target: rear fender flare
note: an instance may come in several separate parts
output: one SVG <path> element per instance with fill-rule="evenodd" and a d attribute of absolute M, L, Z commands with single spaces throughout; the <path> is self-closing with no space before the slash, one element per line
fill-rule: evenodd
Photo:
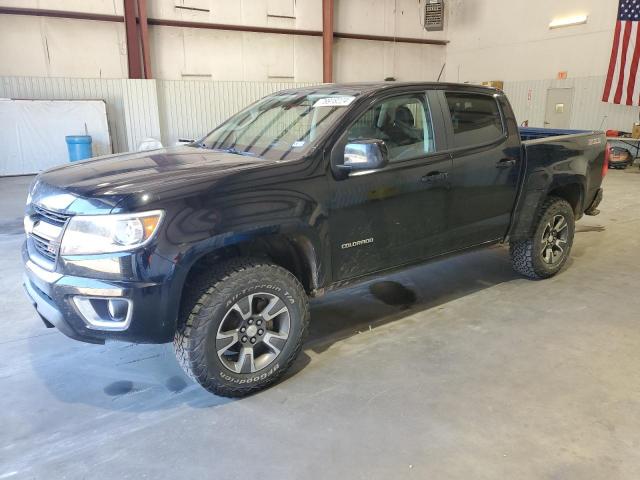
<path fill-rule="evenodd" d="M 536 227 L 535 222 L 539 210 L 546 199 L 555 191 L 575 185 L 580 189 L 579 197 L 576 202 L 574 210 L 578 219 L 582 214 L 584 200 L 585 182 L 584 176 L 577 174 L 564 174 L 557 176 L 552 175 L 547 169 L 542 169 L 532 172 L 526 183 L 522 196 L 514 213 L 514 221 L 505 241 L 515 241 L 527 238 L 532 234 Z"/>

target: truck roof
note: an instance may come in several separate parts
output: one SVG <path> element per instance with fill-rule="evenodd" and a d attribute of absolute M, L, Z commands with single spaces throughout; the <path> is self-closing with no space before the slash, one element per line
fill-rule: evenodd
<path fill-rule="evenodd" d="M 445 89 L 458 90 L 481 91 L 494 93 L 502 91 L 495 88 L 478 85 L 470 84 L 435 82 L 392 82 L 389 81 L 385 82 L 336 83 L 314 85 L 283 90 L 282 92 L 303 92 L 345 94 L 352 93 L 363 94 L 367 94 L 385 90 L 410 88 L 413 87 L 421 87 L 425 89 Z"/>

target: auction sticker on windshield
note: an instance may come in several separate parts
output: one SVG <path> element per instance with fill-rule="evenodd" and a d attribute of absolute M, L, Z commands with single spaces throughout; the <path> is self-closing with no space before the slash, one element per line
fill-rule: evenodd
<path fill-rule="evenodd" d="M 355 100 L 355 96 L 335 96 L 331 97 L 327 97 L 319 99 L 313 106 L 314 108 L 321 107 L 344 107 L 349 105 Z"/>

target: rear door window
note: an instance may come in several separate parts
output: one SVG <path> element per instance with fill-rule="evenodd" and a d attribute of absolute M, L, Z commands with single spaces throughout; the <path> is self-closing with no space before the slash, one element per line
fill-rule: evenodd
<path fill-rule="evenodd" d="M 501 114 L 496 99 L 490 95 L 447 92 L 445 94 L 452 121 L 454 136 L 453 140 L 455 148 L 466 147 L 494 142 L 504 135 L 504 128 Z"/>

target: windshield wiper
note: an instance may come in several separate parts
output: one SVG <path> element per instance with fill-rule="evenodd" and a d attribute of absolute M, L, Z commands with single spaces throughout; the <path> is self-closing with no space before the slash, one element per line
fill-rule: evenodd
<path fill-rule="evenodd" d="M 258 156 L 254 153 L 246 151 L 241 151 L 236 149 L 235 147 L 231 146 L 232 147 L 220 148 L 215 148 L 211 150 L 216 151 L 244 156 L 249 156 L 254 157 Z"/>

